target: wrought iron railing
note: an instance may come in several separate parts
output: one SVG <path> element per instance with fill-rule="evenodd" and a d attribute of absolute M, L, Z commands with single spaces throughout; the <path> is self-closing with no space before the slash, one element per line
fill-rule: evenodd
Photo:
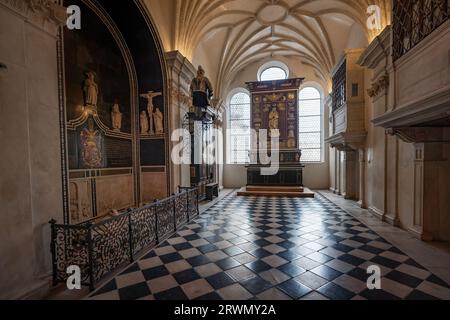
<path fill-rule="evenodd" d="M 449 0 L 395 0 L 393 11 L 393 57 L 395 61 L 408 52 L 450 18 Z"/>
<path fill-rule="evenodd" d="M 69 266 L 78 266 L 81 271 L 81 285 L 89 286 L 90 290 L 94 290 L 97 284 L 119 268 L 135 261 L 135 257 L 154 246 L 169 236 L 179 228 L 199 214 L 198 201 L 198 188 L 180 188 L 180 193 L 163 200 L 96 223 L 90 222 L 77 225 L 58 225 L 53 219 L 51 223 L 51 248 L 53 268 L 53 279 L 54 285 L 61 282 L 66 282 L 68 278 L 67 270 Z"/>

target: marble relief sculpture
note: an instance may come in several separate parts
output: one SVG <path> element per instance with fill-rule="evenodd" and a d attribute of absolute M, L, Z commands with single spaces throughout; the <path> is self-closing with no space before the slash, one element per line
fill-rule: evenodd
<path fill-rule="evenodd" d="M 211 83 L 207 77 L 205 76 L 205 72 L 202 66 L 198 66 L 197 77 L 194 78 L 191 83 L 190 89 L 193 100 L 193 106 L 201 108 L 206 108 L 211 105 L 210 101 L 213 96 L 213 91 Z"/>
<path fill-rule="evenodd" d="M 103 159 L 102 155 L 101 136 L 99 131 L 94 129 L 94 122 L 91 117 L 88 122 L 88 127 L 83 130 L 80 135 L 81 141 L 81 158 L 85 167 L 94 168 L 100 168 L 102 165 Z"/>
<path fill-rule="evenodd" d="M 98 96 L 98 86 L 95 81 L 95 73 L 90 71 L 86 73 L 86 79 L 85 79 L 83 88 L 84 92 L 85 102 L 85 106 L 90 106 L 95 107 L 97 106 Z"/>
<path fill-rule="evenodd" d="M 155 112 L 153 115 L 155 127 L 155 132 L 156 134 L 160 134 L 164 133 L 163 116 L 162 112 L 160 111 L 158 107 L 157 107 Z"/>
<path fill-rule="evenodd" d="M 143 110 L 140 115 L 140 122 L 141 134 L 144 135 L 148 134 L 149 132 L 149 119 L 145 110 Z"/>
<path fill-rule="evenodd" d="M 149 128 L 148 132 L 151 136 L 155 133 L 153 117 L 154 111 L 154 107 L 153 100 L 154 98 L 162 95 L 162 93 L 161 92 L 157 92 L 149 91 L 149 92 L 139 95 L 143 98 L 147 99 L 147 109 L 149 120 Z"/>
<path fill-rule="evenodd" d="M 122 122 L 122 118 L 123 114 L 120 112 L 120 108 L 118 104 L 119 103 L 115 103 L 112 108 L 111 117 L 112 123 L 112 127 L 113 131 L 121 132 Z"/>

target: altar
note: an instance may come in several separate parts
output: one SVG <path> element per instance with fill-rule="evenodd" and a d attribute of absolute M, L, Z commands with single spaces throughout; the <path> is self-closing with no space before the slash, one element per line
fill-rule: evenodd
<path fill-rule="evenodd" d="M 299 148 L 298 134 L 299 128 L 299 108 L 298 97 L 299 89 L 305 78 L 296 78 L 294 79 L 246 83 L 251 95 L 251 128 L 257 135 L 258 139 L 252 139 L 251 148 L 249 152 L 250 162 L 247 166 L 247 185 L 237 193 L 241 196 L 273 196 L 314 197 L 314 193 L 303 186 L 303 175 L 304 167 L 301 163 L 302 152 Z M 278 167 L 277 171 L 266 175 L 262 172 L 270 167 Z M 278 139 L 278 146 L 271 146 L 273 138 Z M 273 159 L 271 163 L 265 163 L 267 158 Z M 272 157 L 276 151 L 279 157 Z M 261 135 L 263 130 L 268 133 Z"/>

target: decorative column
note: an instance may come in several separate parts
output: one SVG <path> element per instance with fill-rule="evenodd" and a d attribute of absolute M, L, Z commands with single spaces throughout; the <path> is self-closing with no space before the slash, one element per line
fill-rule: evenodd
<path fill-rule="evenodd" d="M 190 84 L 195 75 L 195 69 L 188 59 L 183 56 L 177 51 L 172 51 L 165 54 L 166 63 L 169 70 L 169 88 L 170 92 L 169 99 L 169 107 L 171 111 L 171 118 L 169 121 L 170 136 L 174 130 L 181 129 L 183 128 L 183 122 L 185 115 L 189 112 L 189 108 L 191 104 L 190 89 Z M 171 170 L 172 174 L 171 178 L 172 192 L 176 192 L 179 186 L 190 187 L 190 166 L 186 164 L 179 165 L 175 164 L 171 161 Z M 170 141 L 170 150 L 173 150 L 174 146 L 180 143 L 179 141 Z"/>
<path fill-rule="evenodd" d="M 363 208 L 367 209 L 366 188 L 366 152 L 364 148 L 360 148 L 358 154 L 359 152 L 359 205 Z"/>
<path fill-rule="evenodd" d="M 50 287 L 51 264 L 50 247 L 50 229 L 47 222 L 53 218 L 63 222 L 63 191 L 61 172 L 63 152 L 61 142 L 61 114 L 59 110 L 57 40 L 59 27 L 66 21 L 66 10 L 54 1 L 38 0 L 0 0 L 0 28 L 1 32 L 0 51 L 0 102 L 2 109 L 0 143 L 4 152 L 0 160 L 2 171 L 0 203 L 2 211 L 0 222 L 6 232 L 0 233 L 0 254 L 2 258 L 2 269 L 0 275 L 0 299 L 9 299 L 29 297 L 42 297 Z"/>

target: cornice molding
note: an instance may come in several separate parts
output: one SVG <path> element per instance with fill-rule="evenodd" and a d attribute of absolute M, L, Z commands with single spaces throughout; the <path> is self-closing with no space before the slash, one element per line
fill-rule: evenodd
<path fill-rule="evenodd" d="M 372 120 L 373 124 L 378 127 L 390 128 L 412 126 L 447 117 L 450 110 L 450 86 L 446 86 L 437 91 L 433 92 L 432 94 L 400 106 L 394 110 L 386 113 Z"/>
<path fill-rule="evenodd" d="M 392 40 L 392 27 L 389 25 L 383 30 L 381 34 L 376 37 L 369 45 L 358 60 L 357 63 L 358 65 L 367 67 L 371 69 L 375 69 L 380 63 L 387 56 L 391 54 Z"/>
<path fill-rule="evenodd" d="M 364 147 L 366 142 L 367 132 L 342 132 L 325 139 L 325 142 L 330 144 L 332 148 L 336 148 L 340 151 L 356 151 Z"/>

